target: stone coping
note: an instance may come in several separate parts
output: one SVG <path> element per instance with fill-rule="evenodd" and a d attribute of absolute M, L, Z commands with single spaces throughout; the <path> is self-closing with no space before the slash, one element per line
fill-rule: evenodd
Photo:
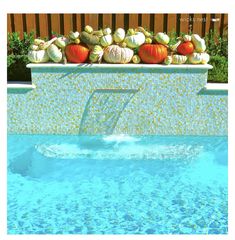
<path fill-rule="evenodd" d="M 88 68 L 86 69 L 95 68 L 121 68 L 126 69 L 135 68 L 150 69 L 154 68 L 155 69 L 212 69 L 213 67 L 212 65 L 208 64 L 183 64 L 179 65 L 173 64 L 168 65 L 160 64 L 130 64 L 132 63 L 126 64 L 108 64 L 104 63 L 98 64 L 91 64 L 87 63 L 83 64 L 77 64 L 69 63 L 65 64 L 57 63 L 29 63 L 31 64 L 27 64 L 27 68 L 79 68 Z"/>

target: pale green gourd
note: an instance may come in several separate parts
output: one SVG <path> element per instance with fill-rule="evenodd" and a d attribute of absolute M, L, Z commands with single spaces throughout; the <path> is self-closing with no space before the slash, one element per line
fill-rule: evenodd
<path fill-rule="evenodd" d="M 77 39 L 79 36 L 80 35 L 79 32 L 75 31 L 77 32 L 70 31 L 69 36 L 70 39 L 73 40 Z"/>
<path fill-rule="evenodd" d="M 41 39 L 34 39 L 34 40 L 33 44 L 38 46 L 43 43 L 45 43 L 45 41 Z"/>
<path fill-rule="evenodd" d="M 141 59 L 140 58 L 138 55 L 134 55 L 132 58 L 132 62 L 136 64 L 140 63 Z"/>
<path fill-rule="evenodd" d="M 116 30 L 113 35 L 113 38 L 116 43 L 118 43 L 122 42 L 125 38 L 125 30 L 121 28 L 120 28 L 116 29 Z"/>
<path fill-rule="evenodd" d="M 80 34 L 80 38 L 82 42 L 87 44 L 90 45 L 98 45 L 100 43 L 100 39 L 99 36 L 95 35 L 96 34 L 91 34 L 84 31 Z"/>
<path fill-rule="evenodd" d="M 112 44 L 113 42 L 113 40 L 112 35 L 108 34 L 109 35 L 104 35 L 104 36 L 100 38 L 100 42 L 103 47 L 106 47 Z"/>
<path fill-rule="evenodd" d="M 98 62 L 100 63 L 102 59 L 103 54 L 104 52 L 101 46 L 97 45 L 96 44 L 90 53 L 89 58 L 89 60 L 93 63 Z"/>
<path fill-rule="evenodd" d="M 145 35 L 141 32 L 130 31 L 129 35 L 126 36 L 124 41 L 126 42 L 127 46 L 127 47 L 132 48 L 136 48 L 140 46 L 145 43 Z"/>
<path fill-rule="evenodd" d="M 168 65 L 172 63 L 173 59 L 172 56 L 167 56 L 165 60 L 164 59 L 164 64 Z"/>
<path fill-rule="evenodd" d="M 56 46 L 58 46 L 60 48 L 64 49 L 69 42 L 69 40 L 65 37 L 60 37 L 56 39 L 55 42 Z"/>
<path fill-rule="evenodd" d="M 61 50 L 54 44 L 51 44 L 47 49 L 48 56 L 49 56 L 52 61 L 58 63 L 59 61 L 60 63 L 63 57 Z"/>
<path fill-rule="evenodd" d="M 158 33 L 154 36 L 154 39 L 159 43 L 164 44 L 162 45 L 167 45 L 169 43 L 170 39 L 168 35 L 164 33 L 160 32 Z"/>

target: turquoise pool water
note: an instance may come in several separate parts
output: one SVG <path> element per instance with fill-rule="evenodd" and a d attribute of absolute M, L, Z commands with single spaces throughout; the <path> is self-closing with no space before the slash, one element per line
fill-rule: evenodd
<path fill-rule="evenodd" d="M 226 234 L 228 230 L 228 222 L 227 203 L 228 199 L 227 186 L 227 137 L 193 137 L 127 136 L 123 135 L 97 136 L 23 135 L 8 135 L 8 234 L 15 234 Z"/>

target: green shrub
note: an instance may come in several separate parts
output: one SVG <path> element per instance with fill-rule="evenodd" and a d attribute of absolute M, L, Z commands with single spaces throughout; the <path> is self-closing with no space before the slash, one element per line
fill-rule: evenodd
<path fill-rule="evenodd" d="M 34 38 L 34 32 L 30 32 L 29 34 L 25 33 L 23 35 L 23 39 L 20 39 L 19 33 L 18 32 L 14 32 L 12 33 L 8 33 L 8 46 L 7 50 L 8 54 L 7 59 L 7 80 L 10 81 L 31 81 L 31 76 L 30 69 L 27 69 L 25 65 L 29 63 L 27 56 L 28 51 L 29 47 L 33 42 Z"/>
<path fill-rule="evenodd" d="M 208 82 L 220 82 L 224 83 L 228 82 L 228 64 L 227 57 L 223 56 L 211 56 L 209 64 L 210 63 L 213 67 L 213 69 L 208 71 Z"/>
<path fill-rule="evenodd" d="M 26 66 L 29 62 L 27 55 L 16 55 L 10 54 L 12 55 L 7 56 L 7 80 L 10 81 L 31 81 L 31 74 L 30 69 L 26 68 Z"/>

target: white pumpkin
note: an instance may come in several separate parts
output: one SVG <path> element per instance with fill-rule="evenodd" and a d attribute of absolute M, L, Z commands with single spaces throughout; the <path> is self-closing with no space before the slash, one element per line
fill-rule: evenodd
<path fill-rule="evenodd" d="M 91 62 L 94 62 L 92 63 L 99 61 L 97 62 L 101 62 L 102 57 L 104 52 L 101 46 L 97 45 L 96 44 L 90 53 L 89 58 Z"/>
<path fill-rule="evenodd" d="M 70 41 L 65 37 L 60 37 L 56 39 L 55 42 L 56 46 L 58 46 L 60 48 L 64 49 L 68 43 Z"/>
<path fill-rule="evenodd" d="M 127 43 L 127 47 L 132 48 L 136 48 L 140 46 L 145 43 L 145 35 L 141 32 L 135 32 L 133 33 L 135 34 L 131 33 L 133 35 L 129 35 L 125 37 L 125 42 Z"/>
<path fill-rule="evenodd" d="M 48 56 L 49 56 L 52 61 L 57 63 L 61 61 L 63 56 L 61 51 L 55 44 L 51 44 L 47 49 Z"/>
<path fill-rule="evenodd" d="M 32 50 L 31 49 L 28 53 L 28 58 L 30 62 L 37 63 L 44 63 L 49 61 L 49 57 L 46 50 L 40 50 L 38 51 Z"/>
<path fill-rule="evenodd" d="M 120 28 L 116 29 L 116 30 L 113 35 L 113 38 L 116 43 L 118 43 L 122 42 L 125 38 L 125 30 L 121 28 Z"/>
<path fill-rule="evenodd" d="M 201 53 L 205 51 L 206 49 L 206 47 L 205 40 L 201 38 L 198 34 L 193 34 L 191 35 L 192 41 L 192 42 L 194 45 L 196 52 Z"/>
<path fill-rule="evenodd" d="M 105 35 L 100 38 L 100 42 L 103 47 L 106 47 L 112 44 L 113 42 L 113 40 L 112 35 L 108 34 L 109 35 Z"/>
<path fill-rule="evenodd" d="M 172 63 L 173 60 L 172 56 L 167 56 L 164 61 L 164 64 L 168 65 Z"/>
<path fill-rule="evenodd" d="M 188 57 L 189 62 L 193 64 L 200 64 L 202 60 L 202 57 L 200 53 L 199 53 L 193 52 L 195 53 L 190 54 Z"/>
<path fill-rule="evenodd" d="M 159 43 L 166 45 L 169 43 L 170 39 L 168 35 L 164 33 L 160 32 L 158 33 L 154 36 L 154 39 Z"/>
<path fill-rule="evenodd" d="M 104 54 L 103 56 L 105 61 L 109 63 L 122 63 L 124 64 L 130 62 L 134 54 L 133 50 L 128 48 L 123 48 L 117 45 L 113 45 L 106 47 L 104 50 Z"/>
<path fill-rule="evenodd" d="M 183 37 L 183 41 L 186 42 L 188 42 L 192 40 L 191 36 L 189 35 L 184 35 Z"/>
<path fill-rule="evenodd" d="M 202 60 L 201 63 L 203 64 L 207 64 L 208 63 L 210 59 L 210 55 L 209 54 L 204 52 L 205 53 L 201 53 Z"/>
<path fill-rule="evenodd" d="M 181 55 L 176 55 L 178 54 L 172 56 L 172 63 L 175 64 L 182 64 L 186 62 L 187 60 L 187 56 Z"/>

